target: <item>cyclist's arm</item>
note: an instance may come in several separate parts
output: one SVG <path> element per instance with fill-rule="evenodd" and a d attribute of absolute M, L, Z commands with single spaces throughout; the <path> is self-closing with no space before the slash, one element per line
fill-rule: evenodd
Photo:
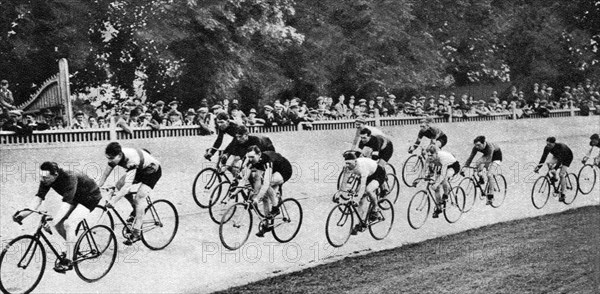
<path fill-rule="evenodd" d="M 472 150 L 472 151 L 469 157 L 466 161 L 465 163 L 465 167 L 469 167 L 473 159 L 477 152 L 477 148 L 476 150 L 475 146 Z"/>
<path fill-rule="evenodd" d="M 358 144 L 361 130 L 357 128 L 352 145 L 352 150 L 358 150 Z"/>
<path fill-rule="evenodd" d="M 261 186 L 256 196 L 257 198 L 255 199 L 262 199 L 262 198 L 266 193 L 271 184 L 272 169 L 269 165 L 265 170 L 263 174 L 263 181 Z"/>
<path fill-rule="evenodd" d="M 439 186 L 446 178 L 447 174 L 448 166 L 444 165 L 442 165 L 439 176 L 437 178 L 434 183 L 434 185 L 438 185 Z"/>
<path fill-rule="evenodd" d="M 491 144 L 488 143 L 485 149 L 481 158 L 481 162 L 486 162 L 484 163 L 491 162 L 493 151 L 494 153 L 494 149 Z"/>
<path fill-rule="evenodd" d="M 213 145 L 213 150 L 217 150 L 221 145 L 223 140 L 224 134 L 226 132 L 220 131 L 222 130 L 217 130 L 217 137 Z"/>
<path fill-rule="evenodd" d="M 593 151 L 594 147 L 595 146 L 592 146 L 585 156 L 585 158 L 589 158 L 591 155 Z"/>
<path fill-rule="evenodd" d="M 419 146 L 421 142 L 421 140 L 424 136 L 424 133 L 421 129 L 418 134 L 417 138 L 414 144 L 413 143 L 413 148 L 415 148 Z"/>
<path fill-rule="evenodd" d="M 367 180 L 368 176 L 363 172 L 361 172 L 361 179 L 359 188 L 357 193 L 358 199 L 362 199 L 363 196 L 366 190 Z"/>
<path fill-rule="evenodd" d="M 546 147 L 545 147 L 541 158 L 539 162 L 538 166 L 540 166 L 545 162 L 547 157 L 549 153 L 549 149 Z"/>
<path fill-rule="evenodd" d="M 111 173 L 114 168 L 113 166 L 107 165 L 107 167 L 105 169 L 98 182 L 98 186 L 101 187 L 103 186 L 106 180 Z"/>
<path fill-rule="evenodd" d="M 36 195 L 30 202 L 28 206 L 26 207 L 32 210 L 38 210 L 42 203 L 43 199 Z M 28 216 L 33 212 L 31 211 L 23 211 L 18 215 L 22 218 L 24 218 Z"/>
<path fill-rule="evenodd" d="M 116 203 L 129 192 L 133 183 L 137 170 L 138 169 L 131 169 L 126 172 L 125 179 L 123 186 L 117 192 L 111 201 L 112 204 Z"/>

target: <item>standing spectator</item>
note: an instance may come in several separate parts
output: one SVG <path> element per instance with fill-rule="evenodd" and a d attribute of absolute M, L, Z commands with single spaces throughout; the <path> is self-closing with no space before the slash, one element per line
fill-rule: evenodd
<path fill-rule="evenodd" d="M 183 124 L 188 126 L 191 125 L 196 125 L 196 113 L 194 109 L 192 108 L 191 108 L 187 110 L 185 119 L 183 123 Z"/>
<path fill-rule="evenodd" d="M 216 132 L 215 125 L 215 115 L 212 115 L 214 114 L 208 112 L 208 108 L 206 107 L 201 107 L 198 109 L 197 122 L 198 126 L 199 124 L 199 129 L 200 135 L 208 135 L 212 134 Z"/>
<path fill-rule="evenodd" d="M 88 119 L 88 124 L 89 128 L 95 129 L 99 128 L 99 125 L 96 118 L 92 116 L 91 115 Z"/>
<path fill-rule="evenodd" d="M 387 101 L 383 103 L 383 108 L 387 109 L 387 114 L 391 116 L 397 115 L 396 114 L 396 101 L 395 103 L 396 96 L 392 94 L 389 94 L 388 97 Z"/>
<path fill-rule="evenodd" d="M 475 113 L 481 116 L 487 116 L 491 114 L 490 110 L 489 109 L 486 105 L 486 102 L 483 100 L 479 100 L 477 107 L 474 108 Z"/>
<path fill-rule="evenodd" d="M 345 98 L 345 96 L 344 95 L 340 95 L 338 99 L 338 102 L 334 107 L 337 112 L 339 117 L 345 117 L 346 111 L 347 113 L 348 106 L 344 104 Z"/>
<path fill-rule="evenodd" d="M 378 96 L 377 95 L 376 100 L 374 107 L 378 112 L 380 116 L 384 116 L 384 97 L 382 96 Z M 386 113 L 387 115 L 387 110 Z"/>
<path fill-rule="evenodd" d="M 246 125 L 247 121 L 247 116 L 238 108 L 238 104 L 231 104 L 230 107 L 230 111 L 231 111 L 230 115 L 235 122 L 239 125 Z"/>
<path fill-rule="evenodd" d="M 266 127 L 270 127 L 275 121 L 275 119 L 273 111 L 274 110 L 272 106 L 268 105 L 265 105 L 263 108 L 263 112 L 260 117 L 260 118 L 264 120 L 264 124 Z"/>
<path fill-rule="evenodd" d="M 175 100 L 174 100 L 169 103 L 170 110 L 169 111 L 170 114 L 172 111 L 175 111 L 179 113 L 180 119 L 182 115 L 177 109 L 179 105 L 179 102 Z"/>
<path fill-rule="evenodd" d="M 350 96 L 348 103 L 348 108 L 346 109 L 350 110 L 354 110 L 355 102 L 355 98 L 354 96 Z"/>
<path fill-rule="evenodd" d="M 152 113 L 154 121 L 155 119 L 159 124 L 163 124 L 165 119 L 164 104 L 165 104 L 162 100 L 158 100 L 155 104 L 156 106 Z"/>
<path fill-rule="evenodd" d="M 265 122 L 263 119 L 259 118 L 257 118 L 257 113 L 255 109 L 253 108 L 252 108 L 249 113 L 248 117 L 247 118 L 247 124 L 249 125 L 264 124 Z"/>
<path fill-rule="evenodd" d="M 182 126 L 183 124 L 182 120 L 181 119 L 181 113 L 175 109 L 171 109 L 168 114 L 168 120 L 167 125 L 170 126 Z"/>
<path fill-rule="evenodd" d="M 289 119 L 287 115 L 283 110 L 283 108 L 284 108 L 282 104 L 276 104 L 275 106 L 274 119 L 278 126 L 279 125 L 288 125 L 289 123 Z"/>
<path fill-rule="evenodd" d="M 0 109 L 1 109 L 5 108 L 11 110 L 17 108 L 13 105 L 14 103 L 14 98 L 12 93 L 8 88 L 9 84 L 7 80 L 4 80 L 0 81 Z"/>
<path fill-rule="evenodd" d="M 75 121 L 71 127 L 71 129 L 87 129 L 88 127 L 86 123 L 85 124 L 84 114 L 82 111 L 78 111 L 75 115 Z"/>
<path fill-rule="evenodd" d="M 106 121 L 105 117 L 98 117 L 97 120 L 98 124 L 98 128 L 108 128 L 109 126 L 107 122 Z"/>
<path fill-rule="evenodd" d="M 554 93 L 553 92 L 553 88 L 551 87 L 547 87 L 546 90 L 546 100 L 551 101 L 555 101 Z"/>
<path fill-rule="evenodd" d="M 120 112 L 120 115 L 115 115 L 116 124 L 115 124 L 117 128 L 121 128 L 125 133 L 131 134 L 133 133 L 131 122 L 131 112 L 130 110 L 126 108 L 122 108 Z"/>

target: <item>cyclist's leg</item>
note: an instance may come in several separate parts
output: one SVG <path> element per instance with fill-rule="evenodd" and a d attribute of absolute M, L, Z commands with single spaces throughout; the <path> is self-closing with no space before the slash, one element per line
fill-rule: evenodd
<path fill-rule="evenodd" d="M 77 239 L 76 233 L 76 229 L 80 222 L 87 217 L 90 213 L 89 209 L 83 205 L 77 204 L 73 211 L 70 214 L 64 221 L 64 227 L 66 234 L 67 253 L 66 255 L 67 259 L 72 260 L 73 246 L 75 246 Z"/>
<path fill-rule="evenodd" d="M 385 171 L 387 165 L 393 154 L 393 146 L 392 141 L 388 142 L 386 148 L 382 149 L 380 153 L 380 158 L 378 161 L 378 165 Z M 384 181 L 381 186 L 382 190 L 388 191 L 390 190 L 387 184 L 387 181 Z"/>
<path fill-rule="evenodd" d="M 477 160 L 475 164 L 476 170 L 477 175 L 479 180 L 479 184 L 482 185 L 484 184 L 484 179 L 488 178 L 487 177 L 487 175 L 486 166 L 488 165 L 483 158 L 479 158 L 479 160 Z"/>
<path fill-rule="evenodd" d="M 148 185 L 142 183 L 139 188 L 137 192 L 133 197 L 133 205 L 135 212 L 135 219 L 132 226 L 133 228 L 132 233 L 134 238 L 140 238 L 143 221 L 143 217 L 148 204 L 146 199 L 150 194 L 152 190 Z"/>
<path fill-rule="evenodd" d="M 284 183 L 284 179 L 282 175 L 278 172 L 276 172 L 272 174 L 271 179 L 271 184 L 269 189 L 267 193 L 269 194 L 270 199 L 273 206 L 277 206 L 281 203 L 280 194 L 278 197 L 277 191 L 282 184 Z"/>
<path fill-rule="evenodd" d="M 554 181 L 557 177 L 556 176 L 556 168 L 558 168 L 557 164 L 559 163 L 557 159 L 551 154 L 549 154 L 546 162 L 548 166 L 549 172 L 551 176 L 551 177 Z"/>
<path fill-rule="evenodd" d="M 228 157 L 226 164 L 229 168 L 229 170 L 236 179 L 240 171 L 242 162 L 241 157 L 233 155 L 232 155 Z"/>
<path fill-rule="evenodd" d="M 75 243 L 70 243 L 67 237 L 68 237 L 67 230 L 71 228 L 71 226 L 65 224 L 66 221 L 78 205 L 64 202 L 61 202 L 58 210 L 54 216 L 53 230 L 59 234 L 48 234 L 46 235 L 53 244 L 57 248 L 61 251 L 66 254 L 66 256 L 70 261 L 72 258 L 72 247 Z M 72 229 L 74 234 L 75 226 Z M 70 239 L 73 240 L 74 238 Z"/>
<path fill-rule="evenodd" d="M 375 212 L 379 210 L 379 208 L 377 204 L 377 196 L 375 191 L 376 191 L 383 182 L 381 183 L 377 180 L 374 179 L 367 184 L 365 191 L 365 196 L 369 197 L 370 201 L 370 210 L 371 212 Z M 365 197 L 362 198 L 365 199 Z"/>
<path fill-rule="evenodd" d="M 593 161 L 593 164 L 598 167 L 600 168 L 600 155 L 596 157 L 595 157 Z"/>
<path fill-rule="evenodd" d="M 566 178 L 568 170 L 568 166 L 564 164 L 561 164 L 561 165 L 559 169 L 560 184 L 559 182 L 560 187 L 560 191 L 561 195 L 564 195 L 564 193 L 566 186 Z"/>

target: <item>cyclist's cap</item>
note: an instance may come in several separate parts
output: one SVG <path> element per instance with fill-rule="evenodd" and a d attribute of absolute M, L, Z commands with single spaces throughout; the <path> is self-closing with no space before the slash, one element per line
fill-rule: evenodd
<path fill-rule="evenodd" d="M 355 122 L 358 123 L 364 123 L 362 124 L 366 123 L 366 121 L 364 117 L 360 117 L 356 119 Z"/>
<path fill-rule="evenodd" d="M 600 138 L 599 134 L 593 134 L 590 138 L 590 140 L 599 140 Z"/>
<path fill-rule="evenodd" d="M 355 154 L 356 153 L 351 152 L 347 152 L 343 154 L 344 160 L 355 160 L 357 158 Z"/>
<path fill-rule="evenodd" d="M 249 133 L 249 132 L 246 126 L 240 126 L 236 131 L 236 135 L 244 135 Z"/>
<path fill-rule="evenodd" d="M 222 112 L 218 114 L 216 118 L 218 120 L 229 120 L 229 116 L 226 112 Z"/>

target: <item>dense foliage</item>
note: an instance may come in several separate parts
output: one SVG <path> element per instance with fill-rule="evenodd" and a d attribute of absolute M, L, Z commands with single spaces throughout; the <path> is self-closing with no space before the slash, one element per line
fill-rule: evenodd
<path fill-rule="evenodd" d="M 245 107 L 256 106 L 260 101 L 297 96 L 312 102 L 318 95 L 350 94 L 366 97 L 387 92 L 401 93 L 408 89 L 501 81 L 511 81 L 522 86 L 535 81 L 564 84 L 599 75 L 600 2 L 588 0 L 435 0 L 427 1 L 405 0 L 208 0 L 92 0 L 0 0 L 0 78 L 9 80 L 16 99 L 23 101 L 42 82 L 57 71 L 57 59 L 64 57 L 69 59 L 73 92 L 84 92 L 90 87 L 108 83 L 134 94 L 134 81 L 143 81 L 146 96 L 152 101 L 179 99 L 187 106 L 197 106 L 202 98 L 214 101 L 226 98 L 240 98 Z"/>

